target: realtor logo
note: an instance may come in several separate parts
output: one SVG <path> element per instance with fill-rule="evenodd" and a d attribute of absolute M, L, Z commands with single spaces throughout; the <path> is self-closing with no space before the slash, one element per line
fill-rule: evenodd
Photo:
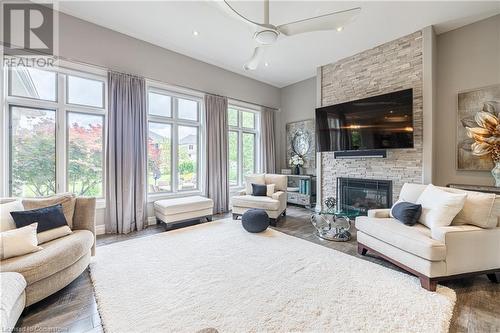
<path fill-rule="evenodd" d="M 18 3 L 3 3 L 3 32 L 4 50 L 5 54 L 12 55 L 26 55 L 41 54 L 50 56 L 54 55 L 54 13 L 52 4 Z"/>

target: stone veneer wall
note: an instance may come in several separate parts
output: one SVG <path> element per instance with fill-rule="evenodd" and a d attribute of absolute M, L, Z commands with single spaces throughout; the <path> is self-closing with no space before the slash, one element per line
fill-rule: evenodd
<path fill-rule="evenodd" d="M 397 200 L 402 185 L 406 182 L 422 183 L 423 167 L 422 163 L 423 155 L 423 103 L 422 92 L 423 88 L 422 31 L 414 33 L 328 65 L 321 67 L 321 102 L 323 106 L 336 104 L 405 89 L 413 88 L 413 106 L 414 148 L 388 150 L 386 158 L 334 159 L 333 152 L 322 153 L 321 160 L 321 197 L 324 202 L 325 197 L 336 196 L 336 177 L 343 177 L 392 180 L 393 184 L 393 201 Z"/>

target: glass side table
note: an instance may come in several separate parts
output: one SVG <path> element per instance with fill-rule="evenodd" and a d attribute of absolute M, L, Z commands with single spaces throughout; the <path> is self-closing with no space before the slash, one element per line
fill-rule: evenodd
<path fill-rule="evenodd" d="M 349 232 L 351 225 L 351 219 L 355 218 L 358 214 L 353 212 L 341 211 L 331 211 L 325 210 L 320 212 L 312 211 L 311 220 L 312 225 L 314 226 L 317 232 L 317 236 L 326 240 L 343 242 L 351 240 L 351 233 Z"/>

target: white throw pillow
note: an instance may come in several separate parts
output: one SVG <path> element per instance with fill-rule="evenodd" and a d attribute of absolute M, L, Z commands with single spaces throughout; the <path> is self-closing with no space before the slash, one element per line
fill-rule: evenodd
<path fill-rule="evenodd" d="M 72 231 L 69 226 L 62 226 L 60 227 L 44 231 L 37 234 L 38 242 L 38 244 L 42 244 L 49 241 L 62 237 L 63 237 L 72 233 Z"/>
<path fill-rule="evenodd" d="M 246 182 L 246 191 L 245 191 L 247 195 L 251 195 L 253 191 L 252 188 L 252 183 L 254 184 L 265 185 L 265 178 L 264 174 L 254 174 L 256 175 L 252 175 L 246 176 L 245 180 Z"/>
<path fill-rule="evenodd" d="M 495 193 L 484 193 L 472 191 L 468 191 L 451 188 L 445 188 L 444 190 L 451 193 L 466 193 L 467 195 L 463 208 L 454 219 L 450 225 L 461 225 L 466 224 L 475 225 L 482 228 L 494 228 L 497 224 L 496 217 L 492 216 L 493 207 L 496 197 Z"/>
<path fill-rule="evenodd" d="M 37 233 L 37 222 L 32 224 L 21 228 L 6 231 L 0 233 L 0 256 L 2 260 L 14 257 L 23 255 L 41 250 L 43 248 L 38 246 Z"/>
<path fill-rule="evenodd" d="M 449 226 L 452 221 L 463 208 L 467 195 L 466 193 L 450 193 L 440 189 L 431 184 L 429 184 L 418 198 L 416 203 L 422 205 L 422 213 L 419 222 L 432 229 L 433 228 L 443 226 Z"/>
<path fill-rule="evenodd" d="M 275 192 L 275 184 L 270 184 L 266 185 L 267 189 L 267 193 L 265 194 L 269 197 L 273 197 L 272 196 Z"/>
<path fill-rule="evenodd" d="M 11 211 L 22 211 L 25 209 L 24 208 L 21 201 L 17 200 L 9 202 L 1 204 L 0 205 L 0 232 L 8 231 L 9 230 L 16 229 L 16 226 L 12 217 L 10 214 Z"/>

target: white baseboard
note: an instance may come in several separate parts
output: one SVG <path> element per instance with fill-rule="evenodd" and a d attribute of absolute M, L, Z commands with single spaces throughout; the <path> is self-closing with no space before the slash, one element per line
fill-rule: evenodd
<path fill-rule="evenodd" d="M 100 235 L 105 234 L 105 227 L 102 223 L 101 225 L 96 225 L 95 229 L 96 233 L 96 235 Z M 157 224 L 156 217 L 154 216 L 149 216 L 147 219 L 148 226 L 149 225 L 155 225 Z"/>
<path fill-rule="evenodd" d="M 95 229 L 96 235 L 100 235 L 105 234 L 105 226 L 103 225 L 96 225 Z"/>
<path fill-rule="evenodd" d="M 156 216 L 149 216 L 147 219 L 148 225 L 156 225 L 157 223 Z"/>

